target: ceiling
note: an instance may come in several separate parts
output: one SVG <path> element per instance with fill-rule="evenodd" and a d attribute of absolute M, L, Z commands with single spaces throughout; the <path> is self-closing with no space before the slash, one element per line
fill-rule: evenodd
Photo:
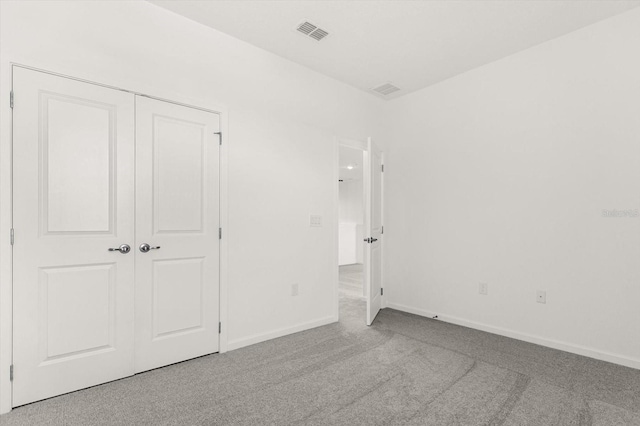
<path fill-rule="evenodd" d="M 363 151 L 360 149 L 352 148 L 344 146 L 340 146 L 339 151 L 339 179 L 344 181 L 357 180 L 363 180 Z"/>
<path fill-rule="evenodd" d="M 149 0 L 155 4 L 370 93 L 372 88 L 389 82 L 402 89 L 387 96 L 374 95 L 391 99 L 420 89 L 482 65 L 620 13 L 640 5 L 639 0 L 628 1 L 606 0 L 595 1 L 581 0 L 493 0 L 367 1 L 331 0 L 287 1 L 234 1 Z M 296 31 L 296 27 L 305 20 L 329 32 L 327 38 L 317 41 Z"/>

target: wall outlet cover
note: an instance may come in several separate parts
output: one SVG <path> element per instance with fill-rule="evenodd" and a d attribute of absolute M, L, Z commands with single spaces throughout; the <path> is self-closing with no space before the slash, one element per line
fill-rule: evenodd
<path fill-rule="evenodd" d="M 291 295 L 294 296 L 298 296 L 299 292 L 299 286 L 296 282 L 295 284 L 292 284 L 291 289 Z"/>

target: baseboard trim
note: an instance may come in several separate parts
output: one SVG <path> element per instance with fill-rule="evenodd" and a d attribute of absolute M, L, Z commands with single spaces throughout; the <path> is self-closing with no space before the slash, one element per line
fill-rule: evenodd
<path fill-rule="evenodd" d="M 288 335 L 337 322 L 338 318 L 334 315 L 328 317 L 296 325 L 291 327 L 287 327 L 268 332 L 230 341 L 227 346 L 227 350 L 229 351 L 237 349 Z"/>
<path fill-rule="evenodd" d="M 395 303 L 387 302 L 386 306 L 389 308 L 429 318 L 432 318 L 437 315 L 438 320 L 507 337 L 576 354 L 620 365 L 636 369 L 640 369 L 640 359 L 636 359 L 594 349 L 582 346 L 554 340 L 512 330 L 493 326 L 440 313 L 436 313 L 417 308 Z"/>

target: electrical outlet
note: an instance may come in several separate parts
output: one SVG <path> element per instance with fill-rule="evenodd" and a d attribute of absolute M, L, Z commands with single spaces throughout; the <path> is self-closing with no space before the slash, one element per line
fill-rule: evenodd
<path fill-rule="evenodd" d="M 482 295 L 488 295 L 488 283 L 484 282 L 480 282 L 479 285 L 479 294 Z"/>
<path fill-rule="evenodd" d="M 293 284 L 292 283 L 291 290 L 291 295 L 294 296 L 298 296 L 299 292 L 299 287 L 297 283 Z"/>
<path fill-rule="evenodd" d="M 546 291 L 539 291 L 541 290 L 537 291 L 537 295 L 536 299 L 537 303 L 546 304 Z"/>

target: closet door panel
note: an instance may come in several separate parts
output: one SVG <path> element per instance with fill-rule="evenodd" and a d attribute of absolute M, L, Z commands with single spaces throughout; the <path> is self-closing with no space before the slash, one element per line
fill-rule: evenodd
<path fill-rule="evenodd" d="M 219 293 L 219 146 L 218 142 L 219 116 L 213 113 L 144 97 L 136 97 L 137 128 L 136 133 L 136 188 L 137 192 L 136 209 L 136 373 L 218 351 Z"/>
<path fill-rule="evenodd" d="M 134 96 L 127 93 L 14 66 L 13 76 L 15 97 L 13 146 L 14 196 L 13 211 L 15 235 L 14 254 L 14 360 L 13 406 L 20 405 L 127 376 L 133 374 L 134 338 L 134 254 L 108 250 L 134 241 Z"/>

